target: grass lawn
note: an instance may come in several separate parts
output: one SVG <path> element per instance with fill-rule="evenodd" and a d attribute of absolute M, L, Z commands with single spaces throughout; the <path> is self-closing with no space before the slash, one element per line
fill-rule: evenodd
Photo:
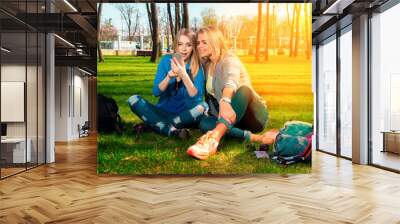
<path fill-rule="evenodd" d="M 98 93 L 114 98 L 119 106 L 119 110 L 125 126 L 124 134 L 120 135 L 112 134 L 99 134 L 98 139 L 98 173 L 125 174 L 237 174 L 260 173 L 306 173 L 311 171 L 310 164 L 300 164 L 284 167 L 264 159 L 256 159 L 253 152 L 259 145 L 246 143 L 235 139 L 225 139 L 220 143 L 218 154 L 204 161 L 193 159 L 186 154 L 186 149 L 202 134 L 197 130 L 193 130 L 191 139 L 187 141 L 164 137 L 152 132 L 146 132 L 139 136 L 135 135 L 132 126 L 137 123 L 141 123 L 140 119 L 131 112 L 126 102 L 130 95 L 138 94 L 153 103 L 157 103 L 157 98 L 152 95 L 151 90 L 157 65 L 149 62 L 149 57 L 119 56 L 106 56 L 104 63 L 98 63 Z M 254 63 L 254 57 L 245 57 L 241 58 L 251 76 L 254 88 L 267 102 L 270 118 L 267 128 L 281 128 L 286 120 L 299 120 L 313 123 L 313 97 L 311 89 L 311 62 L 304 59 L 291 59 L 281 56 L 273 56 L 268 63 Z"/>

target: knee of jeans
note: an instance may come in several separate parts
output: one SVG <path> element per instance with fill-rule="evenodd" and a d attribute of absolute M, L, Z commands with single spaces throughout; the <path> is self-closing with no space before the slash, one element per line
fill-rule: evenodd
<path fill-rule="evenodd" d="M 236 94 L 239 94 L 249 96 L 251 93 L 252 95 L 252 89 L 251 91 L 250 87 L 246 86 L 242 86 L 237 89 Z"/>
<path fill-rule="evenodd" d="M 205 114 L 206 114 L 209 108 L 207 103 L 203 102 L 199 104 L 198 103 L 197 107 L 200 113 Z"/>
<path fill-rule="evenodd" d="M 141 98 L 139 95 L 133 95 L 129 97 L 128 101 L 127 101 L 130 106 L 132 106 L 138 102 Z"/>
<path fill-rule="evenodd" d="M 205 118 L 200 121 L 199 128 L 202 132 L 206 132 L 211 130 L 215 128 L 215 122 L 210 119 L 206 118 Z M 214 122 L 214 126 L 213 124 Z"/>

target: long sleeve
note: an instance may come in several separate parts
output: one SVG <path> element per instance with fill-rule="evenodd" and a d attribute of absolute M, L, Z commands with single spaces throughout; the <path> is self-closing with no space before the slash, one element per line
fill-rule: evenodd
<path fill-rule="evenodd" d="M 228 57 L 223 63 L 223 88 L 228 87 L 233 88 L 235 92 L 239 86 L 241 70 L 241 63 L 239 59 L 235 57 Z"/>
<path fill-rule="evenodd" d="M 159 89 L 159 85 L 161 81 L 163 81 L 167 74 L 170 69 L 170 56 L 167 55 L 163 57 L 158 65 L 155 77 L 153 84 L 153 95 L 157 97 L 161 95 L 162 95 L 163 92 Z"/>
<path fill-rule="evenodd" d="M 203 68 L 200 66 L 197 74 L 194 80 L 194 86 L 196 87 L 197 91 L 197 95 L 193 96 L 202 98 L 204 94 L 205 82 L 205 78 Z"/>

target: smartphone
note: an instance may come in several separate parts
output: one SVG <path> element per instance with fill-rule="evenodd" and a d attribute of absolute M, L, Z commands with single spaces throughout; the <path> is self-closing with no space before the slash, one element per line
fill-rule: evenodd
<path fill-rule="evenodd" d="M 175 53 L 174 52 L 173 57 L 177 59 L 178 62 L 181 62 L 182 58 L 181 54 L 179 53 Z"/>

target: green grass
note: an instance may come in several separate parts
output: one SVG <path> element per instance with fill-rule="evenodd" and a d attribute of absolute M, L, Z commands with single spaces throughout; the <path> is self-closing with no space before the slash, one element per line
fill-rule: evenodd
<path fill-rule="evenodd" d="M 113 97 L 116 101 L 126 129 L 122 135 L 110 134 L 99 134 L 98 139 L 98 173 L 127 174 L 237 174 L 260 173 L 305 173 L 310 172 L 310 164 L 297 164 L 285 167 L 272 163 L 268 160 L 256 159 L 252 151 L 259 145 L 245 143 L 238 140 L 225 138 L 221 143 L 217 154 L 205 161 L 196 160 L 186 155 L 186 150 L 202 134 L 197 130 L 192 130 L 193 136 L 187 141 L 164 137 L 152 132 L 144 133 L 138 138 L 131 128 L 136 123 L 141 123 L 140 119 L 131 112 L 126 102 L 129 96 L 137 93 L 154 104 L 158 101 L 151 93 L 154 76 L 157 65 L 149 62 L 149 57 L 115 56 L 105 56 L 105 63 L 98 63 L 98 93 Z M 251 76 L 254 88 L 267 102 L 270 118 L 267 128 L 280 128 L 287 120 L 299 120 L 313 122 L 313 96 L 311 90 L 311 61 L 299 59 L 293 60 L 283 57 L 271 57 L 269 63 L 254 63 L 252 57 L 241 58 Z"/>

